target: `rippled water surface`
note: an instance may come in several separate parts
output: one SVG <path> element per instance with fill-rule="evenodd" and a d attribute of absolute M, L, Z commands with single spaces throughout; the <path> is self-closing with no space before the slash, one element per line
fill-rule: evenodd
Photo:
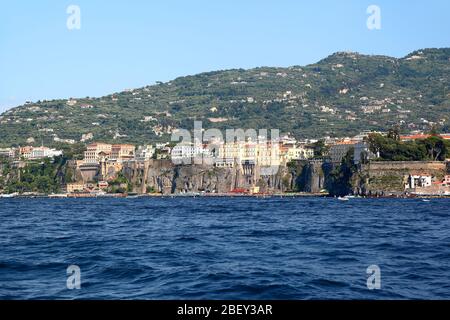
<path fill-rule="evenodd" d="M 435 200 L 353 199 L 347 202 L 323 198 L 200 198 L 83 199 L 0 199 L 0 299 L 9 299 L 283 299 L 450 299 L 450 199 Z M 381 268 L 381 289 L 370 291 L 366 285 L 366 268 L 374 264 Z M 81 268 L 81 290 L 66 289 L 67 267 L 74 264 Z"/>

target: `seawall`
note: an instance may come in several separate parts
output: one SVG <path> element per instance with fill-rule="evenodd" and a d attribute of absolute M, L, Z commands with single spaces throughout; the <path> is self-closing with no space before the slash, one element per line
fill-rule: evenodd
<path fill-rule="evenodd" d="M 431 161 L 374 161 L 367 164 L 361 165 L 353 178 L 352 184 L 354 193 L 362 195 L 377 195 L 400 194 L 405 193 L 405 185 L 409 175 L 431 175 L 433 180 L 440 181 L 449 171 L 450 167 L 447 162 Z"/>

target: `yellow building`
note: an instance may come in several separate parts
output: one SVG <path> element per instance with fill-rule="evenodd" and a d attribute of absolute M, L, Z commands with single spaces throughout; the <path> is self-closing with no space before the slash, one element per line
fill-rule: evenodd
<path fill-rule="evenodd" d="M 134 158 L 135 154 L 135 146 L 130 144 L 114 144 L 116 145 L 112 145 L 111 155 L 110 159 L 113 160 L 119 161 L 130 160 Z"/>
<path fill-rule="evenodd" d="M 130 144 L 114 144 L 114 145 L 103 143 L 92 143 L 87 146 L 87 149 L 84 154 L 84 164 L 94 164 L 104 160 L 121 161 L 131 160 L 134 159 L 135 153 L 135 146 Z"/>
<path fill-rule="evenodd" d="M 218 146 L 216 153 L 216 166 L 221 167 L 232 167 L 236 164 L 253 164 L 263 166 L 276 166 L 281 164 L 281 157 L 280 146 L 278 143 L 254 142 L 249 141 L 247 142 L 243 142 L 223 143 Z"/>
<path fill-rule="evenodd" d="M 256 163 L 262 166 L 279 166 L 282 161 L 281 157 L 280 144 L 278 143 L 264 143 L 256 145 Z"/>
<path fill-rule="evenodd" d="M 107 161 L 101 161 L 100 164 L 100 173 L 103 179 L 107 179 L 107 180 L 115 178 L 117 173 L 121 171 L 123 169 L 123 165 L 122 162 L 117 161 L 113 160 L 109 160 Z"/>
<path fill-rule="evenodd" d="M 92 143 L 87 146 L 87 150 L 84 153 L 84 163 L 89 164 L 97 163 L 99 162 L 101 158 L 101 154 L 105 156 L 110 156 L 112 151 L 112 146 L 111 144 L 99 143 Z"/>
<path fill-rule="evenodd" d="M 282 155 L 285 161 L 288 162 L 296 160 L 305 160 L 310 159 L 314 157 L 314 149 L 309 147 L 303 146 L 297 146 L 293 145 L 295 146 L 283 147 Z"/>
<path fill-rule="evenodd" d="M 68 183 L 66 187 L 67 191 L 67 193 L 81 192 L 84 191 L 85 187 L 85 184 L 81 183 Z"/>

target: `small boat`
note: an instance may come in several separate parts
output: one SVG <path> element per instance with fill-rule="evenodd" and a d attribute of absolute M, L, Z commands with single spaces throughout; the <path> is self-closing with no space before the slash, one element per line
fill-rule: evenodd
<path fill-rule="evenodd" d="M 67 198 L 68 196 L 68 194 L 52 194 L 48 195 L 48 198 Z"/>
<path fill-rule="evenodd" d="M 11 194 L 0 194 L 0 198 L 13 198 L 17 196 L 19 194 L 17 193 L 13 193 Z"/>
<path fill-rule="evenodd" d="M 201 196 L 202 194 L 198 192 L 182 192 L 178 194 L 177 195 L 177 196 L 186 197 L 194 197 L 194 198 L 198 196 Z"/>
<path fill-rule="evenodd" d="M 140 197 L 137 195 L 129 195 L 125 197 L 128 199 L 136 199 Z"/>
<path fill-rule="evenodd" d="M 432 200 L 426 199 L 422 199 L 423 202 L 430 202 Z"/>
<path fill-rule="evenodd" d="M 346 195 L 345 197 L 338 197 L 338 200 L 343 201 L 349 201 L 349 199 Z"/>

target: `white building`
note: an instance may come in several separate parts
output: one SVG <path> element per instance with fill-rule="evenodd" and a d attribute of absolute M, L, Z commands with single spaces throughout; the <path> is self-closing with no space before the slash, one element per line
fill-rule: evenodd
<path fill-rule="evenodd" d="M 284 157 L 286 162 L 288 162 L 296 160 L 305 160 L 309 159 L 314 158 L 314 150 L 312 147 L 302 146 L 303 145 L 295 146 L 296 145 L 289 147 L 284 151 Z"/>
<path fill-rule="evenodd" d="M 168 146 L 169 143 L 156 143 L 156 149 L 163 149 L 167 146 Z"/>
<path fill-rule="evenodd" d="M 367 138 L 370 134 L 381 134 L 383 135 L 385 133 L 377 131 L 366 130 L 361 132 L 360 133 L 352 138 L 352 140 L 360 142 Z"/>
<path fill-rule="evenodd" d="M 419 187 L 430 187 L 432 184 L 432 176 L 430 175 L 410 175 L 408 178 L 408 182 L 405 188 L 412 189 Z"/>
<path fill-rule="evenodd" d="M 48 158 L 52 158 L 63 155 L 63 151 L 60 150 L 52 149 L 45 147 L 38 147 L 36 148 L 32 148 L 29 158 L 31 160 L 43 159 Z"/>
<path fill-rule="evenodd" d="M 0 156 L 11 158 L 15 158 L 16 154 L 17 154 L 17 149 L 13 148 L 0 148 Z"/>
<path fill-rule="evenodd" d="M 187 163 L 191 163 L 191 160 L 194 159 L 212 158 L 210 151 L 201 144 L 197 143 L 181 143 L 174 147 L 171 151 L 171 157 L 172 161 L 176 164 Z"/>
<path fill-rule="evenodd" d="M 151 145 L 146 145 L 144 146 L 139 146 L 137 149 L 135 159 L 139 161 L 147 161 L 153 158 L 153 157 L 155 153 L 155 148 Z"/>
<path fill-rule="evenodd" d="M 82 137 L 80 141 L 83 142 L 85 142 L 89 140 L 92 140 L 94 137 L 93 133 L 89 133 L 85 134 L 82 134 Z"/>
<path fill-rule="evenodd" d="M 287 144 L 291 144 L 293 145 L 297 143 L 297 140 L 293 137 L 291 137 L 287 135 L 281 137 L 277 139 L 276 138 L 274 142 L 279 142 L 283 144 L 283 145 Z"/>
<path fill-rule="evenodd" d="M 60 142 L 70 144 L 74 144 L 77 142 L 73 139 L 62 139 L 57 136 L 54 136 L 53 140 L 56 142 Z"/>

